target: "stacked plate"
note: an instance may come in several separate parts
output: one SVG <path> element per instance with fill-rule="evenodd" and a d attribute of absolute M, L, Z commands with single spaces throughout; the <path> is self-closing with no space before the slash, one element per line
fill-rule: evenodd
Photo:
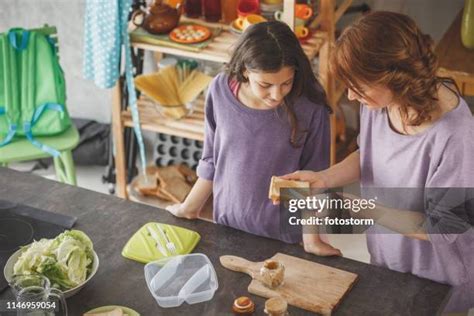
<path fill-rule="evenodd" d="M 283 1 L 278 2 L 274 3 L 266 3 L 262 1 L 261 0 L 260 5 L 261 15 L 267 19 L 268 20 L 274 20 L 275 18 L 275 12 L 278 11 L 283 11 Z"/>

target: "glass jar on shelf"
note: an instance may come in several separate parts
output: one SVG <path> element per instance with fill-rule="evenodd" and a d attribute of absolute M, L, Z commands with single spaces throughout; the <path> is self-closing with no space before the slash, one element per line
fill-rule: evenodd
<path fill-rule="evenodd" d="M 238 16 L 237 11 L 239 0 L 221 0 L 222 18 L 222 19 L 225 23 L 229 23 L 235 20 Z"/>
<path fill-rule="evenodd" d="M 193 18 L 197 18 L 201 16 L 202 14 L 202 5 L 201 0 L 187 0 L 185 1 L 184 2 L 184 7 L 185 15 L 188 17 Z"/>
<path fill-rule="evenodd" d="M 219 0 L 202 0 L 202 8 L 203 14 L 206 20 L 206 21 L 213 22 L 218 22 L 221 18 L 221 1 Z"/>

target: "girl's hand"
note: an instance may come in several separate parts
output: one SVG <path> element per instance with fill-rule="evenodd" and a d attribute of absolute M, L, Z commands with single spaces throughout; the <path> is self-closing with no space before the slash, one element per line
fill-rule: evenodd
<path fill-rule="evenodd" d="M 166 207 L 166 210 L 176 217 L 191 219 L 197 219 L 199 215 L 199 211 L 192 210 L 183 203 L 179 203 L 177 204 L 171 205 Z"/>
<path fill-rule="evenodd" d="M 307 253 L 311 253 L 320 256 L 342 256 L 342 252 L 338 249 L 334 247 L 322 240 L 320 238 L 318 234 L 303 234 L 303 243 L 304 249 Z"/>
<path fill-rule="evenodd" d="M 310 183 L 310 188 L 330 188 L 330 183 L 329 178 L 325 171 L 314 172 L 312 171 L 303 170 L 297 171 L 280 177 L 283 179 L 288 180 L 306 181 Z"/>

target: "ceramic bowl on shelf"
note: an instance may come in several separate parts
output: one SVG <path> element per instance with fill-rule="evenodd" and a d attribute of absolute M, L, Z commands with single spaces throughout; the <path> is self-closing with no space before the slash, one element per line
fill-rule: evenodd
<path fill-rule="evenodd" d="M 230 29 L 229 29 L 233 34 L 237 35 L 241 35 L 243 32 L 244 31 L 240 28 L 239 27 L 236 22 L 238 20 L 234 20 L 230 25 Z"/>

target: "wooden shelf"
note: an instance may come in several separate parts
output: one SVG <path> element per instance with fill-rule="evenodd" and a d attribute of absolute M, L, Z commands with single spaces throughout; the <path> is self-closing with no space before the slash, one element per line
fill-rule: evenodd
<path fill-rule="evenodd" d="M 145 43 L 137 40 L 132 40 L 132 45 L 133 47 L 150 51 L 174 55 L 182 57 L 204 60 L 216 62 L 226 63 L 230 61 L 230 57 L 232 52 L 233 46 L 237 41 L 239 36 L 231 32 L 227 29 L 223 28 L 222 32 L 218 36 L 214 37 L 212 41 L 209 45 L 198 52 L 185 50 L 177 48 Z M 318 53 L 327 38 L 326 32 L 314 31 L 311 35 L 309 39 L 305 40 L 302 46 L 304 51 L 309 59 L 313 59 Z"/>
<path fill-rule="evenodd" d="M 159 133 L 163 133 L 200 141 L 204 141 L 204 100 L 200 97 L 195 103 L 195 108 L 191 114 L 179 120 L 167 118 L 160 114 L 158 107 L 152 101 L 145 99 L 140 99 L 138 102 L 138 107 L 142 129 Z M 133 127 L 133 122 L 130 109 L 125 110 L 127 111 L 122 111 L 121 115 L 124 127 Z"/>
<path fill-rule="evenodd" d="M 188 51 L 177 48 L 144 43 L 137 41 L 132 41 L 132 46 L 136 48 L 167 54 L 196 59 L 225 63 L 229 62 L 233 47 L 232 47 L 238 39 L 238 35 L 224 29 L 219 35 L 214 38 L 210 44 L 198 52 Z M 314 59 L 323 45 L 327 37 L 325 32 L 315 31 L 311 35 L 311 37 L 302 44 L 303 49 L 309 59 Z"/>
<path fill-rule="evenodd" d="M 177 48 L 160 45 L 149 44 L 133 40 L 132 45 L 133 47 L 150 51 L 157 52 L 195 59 L 211 61 L 225 63 L 229 61 L 232 47 L 231 46 L 236 42 L 237 36 L 227 30 L 223 30 L 219 35 L 214 38 L 210 44 L 199 52 L 189 51 Z"/>

